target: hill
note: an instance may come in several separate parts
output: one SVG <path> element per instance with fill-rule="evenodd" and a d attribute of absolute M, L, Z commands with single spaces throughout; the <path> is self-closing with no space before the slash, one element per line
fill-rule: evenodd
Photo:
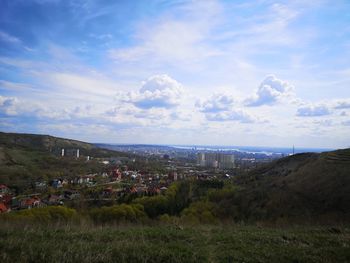
<path fill-rule="evenodd" d="M 252 171 L 248 175 L 237 178 L 236 182 L 241 188 L 237 197 L 232 199 L 243 218 L 260 219 L 262 220 L 270 218 L 281 220 L 284 218 L 291 218 L 302 221 L 310 219 L 323 221 L 346 220 L 350 219 L 350 149 L 344 149 L 331 152 L 325 152 L 320 154 L 312 153 L 308 153 L 298 154 L 277 160 L 262 167 Z"/>
<path fill-rule="evenodd" d="M 122 156 L 131 157 L 128 154 L 100 148 L 92 144 L 88 143 L 45 135 L 6 133 L 0 132 L 0 182 L 21 190 L 29 187 L 30 183 L 36 180 L 46 180 L 61 176 L 67 177 L 100 171 L 105 167 L 96 160 L 86 162 L 85 157 L 77 158 L 73 158 L 72 152 L 78 148 L 81 156 L 90 156 L 95 158 L 112 157 L 118 157 Z M 71 156 L 64 158 L 61 157 L 61 151 L 64 147 L 66 153 L 71 152 Z"/>
<path fill-rule="evenodd" d="M 81 154 L 86 156 L 103 157 L 108 157 L 112 156 L 116 157 L 120 156 L 124 156 L 127 154 L 111 150 L 92 144 L 75 140 L 60 138 L 52 136 L 46 135 L 29 134 L 11 133 L 6 133 L 0 132 L 0 146 L 8 148 L 17 148 L 33 150 L 52 153 L 60 155 L 62 149 L 79 149 Z"/>

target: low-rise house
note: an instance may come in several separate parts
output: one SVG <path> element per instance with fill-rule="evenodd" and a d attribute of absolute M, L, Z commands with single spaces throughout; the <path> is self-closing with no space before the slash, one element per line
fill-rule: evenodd
<path fill-rule="evenodd" d="M 87 175 L 79 177 L 79 179 L 77 181 L 78 184 L 93 184 L 93 181 L 95 176 L 93 175 Z"/>
<path fill-rule="evenodd" d="M 30 209 L 36 207 L 41 207 L 42 205 L 41 201 L 39 197 L 32 197 L 28 198 L 21 200 L 20 204 L 20 208 L 23 209 Z"/>
<path fill-rule="evenodd" d="M 113 170 L 112 170 L 111 174 L 111 178 L 114 180 L 121 180 L 122 178 L 122 174 L 118 168 L 117 168 Z"/>
<path fill-rule="evenodd" d="M 10 190 L 6 185 L 2 184 L 0 186 L 0 195 L 4 195 L 10 193 Z"/>
<path fill-rule="evenodd" d="M 8 207 L 2 202 L 0 202 L 0 214 L 3 213 L 7 212 L 8 211 Z"/>
<path fill-rule="evenodd" d="M 78 191 L 72 190 L 68 190 L 64 192 L 64 198 L 69 199 L 71 200 L 76 199 L 80 197 L 80 193 Z"/>
<path fill-rule="evenodd" d="M 57 189 L 58 188 L 62 188 L 63 186 L 62 184 L 63 180 L 61 179 L 54 179 L 51 183 L 51 185 L 52 187 Z"/>
<path fill-rule="evenodd" d="M 63 202 L 63 197 L 60 195 L 50 195 L 47 200 L 47 204 L 50 205 L 61 205 L 65 204 Z"/>
<path fill-rule="evenodd" d="M 61 183 L 63 187 L 64 186 L 65 186 L 69 184 L 69 181 L 67 179 L 63 179 Z"/>
<path fill-rule="evenodd" d="M 47 183 L 43 181 L 38 181 L 34 183 L 34 186 L 36 190 L 43 190 L 47 188 Z"/>

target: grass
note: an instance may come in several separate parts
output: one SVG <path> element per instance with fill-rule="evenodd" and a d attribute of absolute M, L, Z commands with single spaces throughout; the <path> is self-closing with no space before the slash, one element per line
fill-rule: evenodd
<path fill-rule="evenodd" d="M 229 225 L 221 226 L 211 226 L 205 225 L 181 228 L 170 225 L 152 226 L 77 226 L 73 225 L 61 226 L 41 226 L 19 227 L 12 224 L 0 226 L 0 262 L 156 262 L 350 262 L 350 228 L 309 227 L 281 228 L 263 228 L 252 226 Z"/>

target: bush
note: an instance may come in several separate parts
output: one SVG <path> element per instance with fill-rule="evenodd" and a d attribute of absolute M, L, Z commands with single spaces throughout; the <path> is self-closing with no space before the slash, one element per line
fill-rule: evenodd
<path fill-rule="evenodd" d="M 191 204 L 189 208 L 184 209 L 182 213 L 181 214 L 181 220 L 186 223 L 197 224 L 201 223 L 208 224 L 216 223 L 218 221 L 216 217 L 215 216 L 215 207 L 213 203 L 209 202 L 208 202 L 198 201 L 200 202 L 195 202 Z"/>
<path fill-rule="evenodd" d="M 150 218 L 154 218 L 158 216 L 159 215 L 166 213 L 168 209 L 168 201 L 166 197 L 162 196 L 153 196 L 151 197 L 146 197 L 138 198 L 133 201 L 134 204 L 142 205 L 143 206 L 145 211 Z"/>
<path fill-rule="evenodd" d="M 116 205 L 109 207 L 105 207 L 93 209 L 89 213 L 90 217 L 92 218 L 94 222 L 99 223 L 111 223 L 134 222 L 141 222 L 148 218 L 144 211 L 142 205 L 136 204 L 129 205 L 125 204 Z"/>
<path fill-rule="evenodd" d="M 177 225 L 179 225 L 179 220 L 180 218 L 176 216 L 169 216 L 168 214 L 164 214 L 160 216 L 158 217 L 160 218 L 158 218 L 161 223 Z"/>
<path fill-rule="evenodd" d="M 73 219 L 77 214 L 75 209 L 59 206 L 51 206 L 49 207 L 40 208 L 36 208 L 30 209 L 17 211 L 2 215 L 1 217 L 6 220 L 23 220 L 33 222 L 55 222 L 59 221 L 60 222 L 64 221 L 65 222 Z"/>
<path fill-rule="evenodd" d="M 210 190 L 208 194 L 208 197 L 209 201 L 214 202 L 219 202 L 226 199 L 230 199 L 234 198 L 236 191 L 233 187 L 228 187 L 218 190 Z"/>
<path fill-rule="evenodd" d="M 187 181 L 183 181 L 185 182 L 180 182 L 172 184 L 168 189 L 164 195 L 152 196 L 150 197 L 146 196 L 133 200 L 133 204 L 140 204 L 144 207 L 145 211 L 150 218 L 155 218 L 163 214 L 167 213 L 171 215 L 178 215 L 182 210 L 188 206 L 190 202 L 191 190 L 191 183 Z"/>
<path fill-rule="evenodd" d="M 181 213 L 181 211 L 189 205 L 191 201 L 192 191 L 192 183 L 189 181 L 184 181 L 176 183 L 175 183 L 171 185 L 168 189 L 166 193 L 166 196 L 168 201 L 168 205 L 169 213 L 172 215 L 177 215 Z"/>

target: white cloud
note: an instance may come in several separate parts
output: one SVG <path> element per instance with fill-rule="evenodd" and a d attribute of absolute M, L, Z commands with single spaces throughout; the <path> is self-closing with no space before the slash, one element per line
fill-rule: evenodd
<path fill-rule="evenodd" d="M 183 111 L 175 111 L 170 114 L 170 118 L 173 120 L 185 121 L 187 122 L 192 121 L 193 124 L 194 122 L 193 115 L 190 113 Z"/>
<path fill-rule="evenodd" d="M 0 32 L 0 40 L 14 44 L 20 44 L 21 42 L 21 40 L 20 39 L 9 34 L 5 32 L 1 31 Z"/>
<path fill-rule="evenodd" d="M 254 96 L 246 100 L 246 106 L 253 106 L 272 105 L 277 103 L 284 99 L 293 97 L 294 93 L 294 87 L 289 84 L 289 83 L 276 78 L 274 75 L 268 75 L 263 81 L 260 85 L 256 92 Z"/>
<path fill-rule="evenodd" d="M 331 113 L 331 112 L 328 106 L 324 104 L 319 104 L 321 105 L 312 105 L 300 106 L 302 107 L 298 108 L 297 113 L 296 115 L 300 117 L 313 117 L 330 115 Z"/>
<path fill-rule="evenodd" d="M 334 109 L 350 109 L 350 101 L 348 100 L 344 100 L 336 102 L 335 107 L 334 105 Z"/>
<path fill-rule="evenodd" d="M 12 82 L 4 80 L 0 80 L 0 88 L 1 88 L 9 90 L 22 90 L 31 89 L 33 88 L 29 85 L 25 83 Z"/>
<path fill-rule="evenodd" d="M 332 120 L 328 119 L 324 120 L 321 120 L 315 121 L 312 123 L 320 126 L 328 127 L 332 127 L 334 124 L 334 122 Z"/>
<path fill-rule="evenodd" d="M 41 75 L 47 82 L 51 84 L 59 91 L 64 92 L 68 92 L 72 95 L 73 93 L 79 97 L 83 97 L 88 95 L 101 96 L 105 97 L 108 96 L 112 96 L 119 88 L 114 84 L 105 79 L 98 76 L 92 76 L 86 75 L 82 76 L 76 73 L 60 72 L 50 72 L 46 73 L 44 71 Z"/>
<path fill-rule="evenodd" d="M 136 45 L 123 48 L 115 48 L 109 50 L 109 56 L 117 62 L 136 62 L 148 64 L 148 66 L 161 63 L 176 65 L 192 64 L 201 59 L 216 55 L 218 52 L 215 46 L 206 43 L 210 36 L 211 30 L 217 26 L 222 14 L 223 8 L 222 4 L 214 0 L 208 0 L 206 1 L 192 1 L 179 3 L 171 7 L 171 12 L 166 12 L 158 17 L 151 19 L 145 20 L 138 24 L 137 29 L 133 36 L 136 43 Z"/>
<path fill-rule="evenodd" d="M 225 121 L 237 121 L 243 123 L 252 123 L 256 121 L 256 118 L 255 118 L 241 109 L 236 109 L 238 110 L 233 110 L 220 112 L 214 113 L 206 113 L 205 115 L 207 119 L 207 120 L 212 121 L 220 121 L 218 122 Z"/>
<path fill-rule="evenodd" d="M 16 97 L 12 97 L 0 96 L 0 113 L 11 116 L 16 115 L 17 115 L 17 110 L 16 108 L 18 103 L 18 99 Z"/>
<path fill-rule="evenodd" d="M 212 95 L 212 97 L 206 100 L 197 102 L 196 105 L 199 109 L 201 112 L 212 113 L 224 111 L 228 111 L 233 108 L 233 107 L 235 103 L 235 99 L 231 95 L 225 94 L 215 93 L 217 94 Z"/>
<path fill-rule="evenodd" d="M 136 107 L 144 109 L 157 108 L 170 108 L 179 105 L 184 95 L 184 90 L 181 84 L 167 75 L 155 75 L 144 81 L 139 91 L 135 92 L 129 92 L 125 98 L 125 102 L 133 103 Z"/>
<path fill-rule="evenodd" d="M 211 121 L 219 122 L 234 121 L 242 123 L 265 123 L 267 120 L 262 120 L 258 117 L 248 112 L 243 108 L 242 101 L 239 97 L 237 98 L 230 94 L 226 92 L 222 93 L 215 93 L 210 97 L 206 99 L 198 100 L 195 105 L 198 110 L 204 114 L 206 120 Z"/>
<path fill-rule="evenodd" d="M 350 126 L 350 120 L 348 121 L 346 121 L 342 122 L 342 125 L 346 126 Z"/>

